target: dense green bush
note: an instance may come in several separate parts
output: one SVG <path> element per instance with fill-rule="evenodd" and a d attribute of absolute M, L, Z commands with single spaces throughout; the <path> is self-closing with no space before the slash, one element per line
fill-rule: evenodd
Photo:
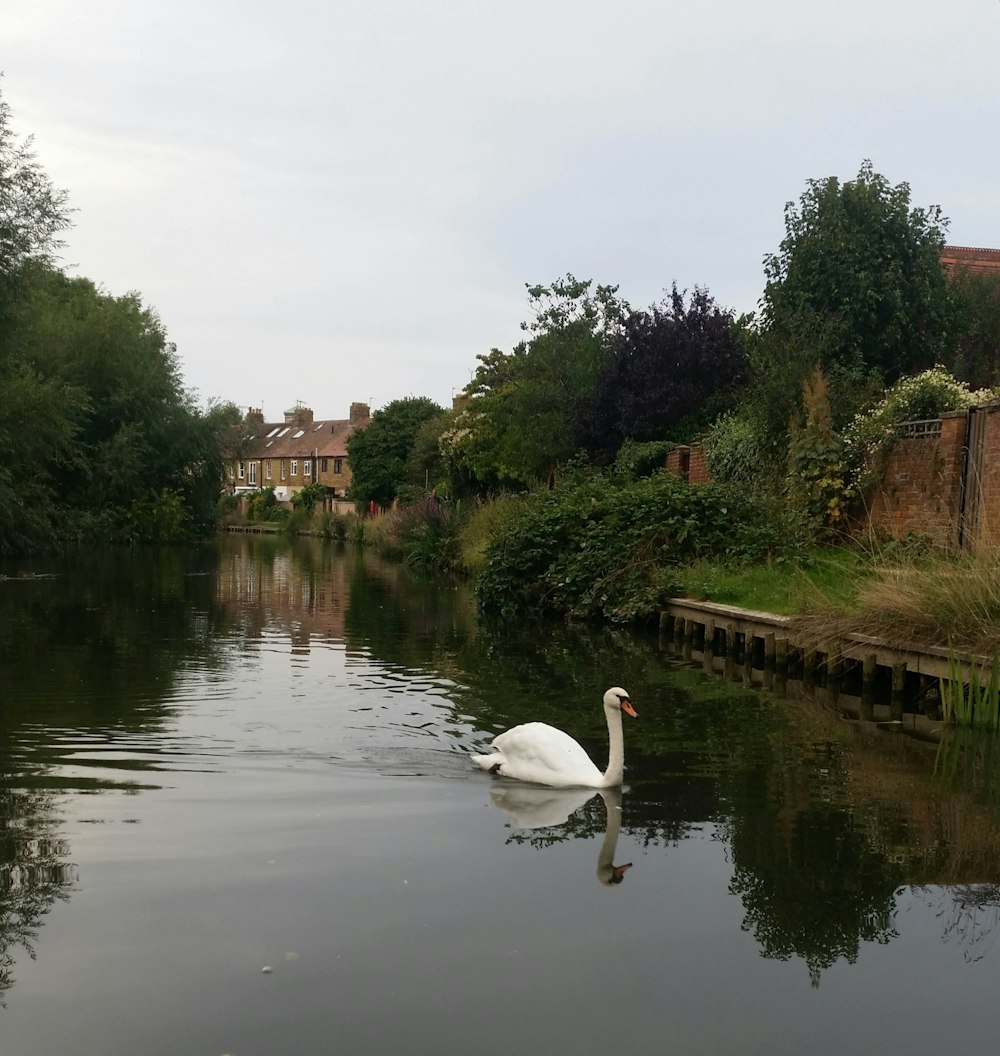
<path fill-rule="evenodd" d="M 775 482 L 779 481 L 783 462 L 783 452 L 749 410 L 742 408 L 719 417 L 701 440 L 712 481 L 755 491 L 761 490 L 762 485 L 771 485 L 770 490 L 776 491 Z"/>
<path fill-rule="evenodd" d="M 284 520 L 288 511 L 280 504 L 275 495 L 275 488 L 267 487 L 253 494 L 248 500 L 247 515 L 248 519 L 252 521 L 274 522 Z"/>
<path fill-rule="evenodd" d="M 292 496 L 292 504 L 294 509 L 302 509 L 311 514 L 318 504 L 322 504 L 326 496 L 326 487 L 316 482 L 312 482 L 301 489 Z"/>
<path fill-rule="evenodd" d="M 558 612 L 573 616 L 599 616 L 622 621 L 652 617 L 677 590 L 677 565 L 697 558 L 724 555 L 736 560 L 756 560 L 778 550 L 788 535 L 765 508 L 720 485 L 690 485 L 662 472 L 629 482 L 608 474 L 578 474 L 563 479 L 553 490 L 531 493 L 508 512 L 486 550 L 486 563 L 476 588 L 484 612 L 508 616 L 525 613 Z"/>

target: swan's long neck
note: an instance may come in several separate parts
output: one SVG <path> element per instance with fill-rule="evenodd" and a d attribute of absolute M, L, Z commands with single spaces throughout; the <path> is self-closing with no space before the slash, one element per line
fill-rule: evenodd
<path fill-rule="evenodd" d="M 611 787 L 620 785 L 623 779 L 624 765 L 624 749 L 621 712 L 616 708 L 606 708 L 609 737 L 609 759 L 607 769 L 604 774 L 603 787 Z"/>
<path fill-rule="evenodd" d="M 609 873 L 613 867 L 613 860 L 620 831 L 622 813 L 621 808 L 622 795 L 620 789 L 610 789 L 599 793 L 604 803 L 606 812 L 606 830 L 598 857 L 597 872 L 599 876 Z"/>

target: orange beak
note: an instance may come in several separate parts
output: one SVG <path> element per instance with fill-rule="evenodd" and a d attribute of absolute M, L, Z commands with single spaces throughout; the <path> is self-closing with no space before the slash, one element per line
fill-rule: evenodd
<path fill-rule="evenodd" d="M 621 710 L 623 711 L 631 717 L 638 718 L 637 713 L 629 700 L 626 699 L 621 701 Z"/>

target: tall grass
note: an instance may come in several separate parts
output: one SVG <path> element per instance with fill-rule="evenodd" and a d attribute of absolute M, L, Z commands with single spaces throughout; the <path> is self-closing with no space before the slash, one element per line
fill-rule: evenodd
<path fill-rule="evenodd" d="M 949 651 L 948 676 L 939 678 L 943 720 L 947 723 L 965 727 L 975 726 L 996 730 L 1000 729 L 1000 654 L 994 654 L 987 681 L 985 668 L 974 662 L 970 665 L 968 684 L 965 684 L 961 663 L 954 651 Z"/>
<path fill-rule="evenodd" d="M 476 502 L 459 525 L 460 566 L 462 571 L 475 578 L 486 564 L 485 550 L 487 546 L 507 520 L 512 517 L 522 501 L 521 497 L 514 495 L 502 495 L 488 501 Z"/>
<path fill-rule="evenodd" d="M 959 559 L 945 556 L 925 558 L 912 563 L 877 567 L 873 578 L 863 585 L 859 593 L 859 601 L 865 622 L 875 634 L 889 627 L 895 636 L 936 643 L 948 641 L 961 650 L 992 653 L 997 641 L 997 630 L 1000 625 L 1000 555 L 983 555 Z"/>

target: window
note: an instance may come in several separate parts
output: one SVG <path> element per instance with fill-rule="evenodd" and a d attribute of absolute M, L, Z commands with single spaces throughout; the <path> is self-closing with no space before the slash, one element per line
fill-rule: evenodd
<path fill-rule="evenodd" d="M 248 481 L 250 485 L 255 486 L 256 484 L 256 474 L 257 464 L 255 461 L 251 461 L 248 468 L 249 472 Z"/>
<path fill-rule="evenodd" d="M 343 459 L 338 457 L 339 458 L 334 458 L 334 474 L 341 474 L 343 471 Z"/>
<path fill-rule="evenodd" d="M 328 459 L 324 457 L 321 461 L 321 473 L 328 473 Z"/>
<path fill-rule="evenodd" d="M 265 462 L 265 477 L 269 482 L 272 478 L 272 460 L 268 458 Z"/>
<path fill-rule="evenodd" d="M 292 459 L 291 462 L 290 476 L 294 477 L 298 475 L 298 459 Z"/>
<path fill-rule="evenodd" d="M 287 473 L 287 465 L 286 460 L 282 459 L 280 462 L 280 479 L 285 481 Z"/>
<path fill-rule="evenodd" d="M 312 461 L 309 459 L 305 459 L 303 462 L 303 477 L 311 477 L 312 473 Z"/>
<path fill-rule="evenodd" d="M 245 462 L 241 460 L 238 464 L 238 476 L 240 480 L 244 479 L 245 475 Z"/>

